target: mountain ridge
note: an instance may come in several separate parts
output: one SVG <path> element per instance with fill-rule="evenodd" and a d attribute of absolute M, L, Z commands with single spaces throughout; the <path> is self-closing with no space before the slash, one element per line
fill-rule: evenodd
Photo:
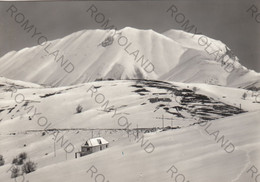
<path fill-rule="evenodd" d="M 217 62 L 206 53 L 202 46 L 198 45 L 193 39 L 187 38 L 192 34 L 179 30 L 170 30 L 161 34 L 151 30 L 141 30 L 129 27 L 126 27 L 117 31 L 96 29 L 98 30 L 83 30 L 75 32 L 62 38 L 49 41 L 45 43 L 46 47 L 40 45 L 29 48 L 25 48 L 18 51 L 11 51 L 0 58 L 0 62 L 2 66 L 0 69 L 0 75 L 12 79 L 19 79 L 24 78 L 21 80 L 41 84 L 45 84 L 55 86 L 62 86 L 94 81 L 98 79 L 156 79 L 168 81 L 175 81 L 205 83 L 204 77 L 217 77 L 219 85 L 246 88 L 253 84 L 253 86 L 260 87 L 260 74 L 250 70 L 248 70 L 235 60 L 235 62 L 239 67 L 230 73 L 227 73 L 222 65 L 224 63 Z M 208 38 L 210 40 L 216 42 L 218 46 L 223 48 L 227 46 L 220 41 Z M 199 35 L 194 35 L 197 41 Z M 237 81 L 241 76 L 243 81 Z M 199 69 L 191 69 L 196 66 Z"/>

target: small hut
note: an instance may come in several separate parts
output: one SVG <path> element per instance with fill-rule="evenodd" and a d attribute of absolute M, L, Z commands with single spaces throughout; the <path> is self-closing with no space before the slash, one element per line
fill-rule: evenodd
<path fill-rule="evenodd" d="M 96 152 L 103 150 L 107 148 L 108 148 L 109 144 L 110 143 L 103 138 L 101 137 L 97 137 L 99 138 L 94 138 L 87 140 L 85 144 L 81 146 L 81 151 L 75 153 L 75 158 L 77 158 L 77 154 L 79 153 L 80 155 L 80 157 Z"/>

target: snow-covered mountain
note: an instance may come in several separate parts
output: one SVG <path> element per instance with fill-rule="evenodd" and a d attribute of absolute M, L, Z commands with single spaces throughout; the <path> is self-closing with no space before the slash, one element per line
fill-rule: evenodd
<path fill-rule="evenodd" d="M 25 83 L 19 85 L 5 81 L 1 83 L 1 90 L 0 99 L 4 99 L 0 103 L 0 133 L 8 133 L 18 131 L 33 130 L 41 127 L 29 124 L 39 116 L 33 117 L 34 113 L 43 113 L 40 115 L 49 119 L 52 123 L 51 128 L 123 128 L 116 121 L 122 116 L 126 116 L 132 124 L 129 128 L 134 128 L 138 125 L 141 128 L 163 127 L 160 118 L 163 113 L 166 118 L 174 117 L 174 122 L 166 121 L 165 126 L 181 127 L 190 125 L 198 122 L 198 119 L 202 121 L 227 117 L 254 110 L 260 107 L 258 103 L 253 103 L 254 99 L 251 98 L 251 105 L 242 103 L 242 108 L 239 107 L 244 90 L 231 88 L 228 92 L 236 91 L 235 99 L 230 99 L 234 102 L 226 102 L 233 96 L 229 95 L 224 100 L 217 92 L 213 94 L 211 90 L 219 90 L 223 92 L 224 88 L 217 86 L 202 84 L 187 84 L 145 80 L 122 80 L 120 81 L 111 81 L 93 82 L 72 86 L 53 88 L 46 88 L 35 85 L 27 88 Z M 77 114 L 76 109 L 79 104 L 83 107 L 82 112 Z M 249 96 L 245 103 L 250 101 Z M 197 120 L 193 118 L 196 114 Z"/>
<path fill-rule="evenodd" d="M 260 74 L 247 69 L 240 64 L 238 59 L 226 45 L 221 42 L 202 35 L 194 35 L 178 30 L 170 30 L 161 34 L 148 30 L 140 30 L 127 27 L 117 32 L 101 30 L 85 30 L 74 33 L 63 38 L 43 43 L 38 46 L 23 49 L 17 52 L 13 51 L 0 58 L 0 81 L 0 152 L 6 163 L 0 167 L 0 181 L 62 181 L 66 182 L 77 181 L 100 181 L 100 175 L 104 176 L 104 181 L 123 181 L 139 181 L 143 182 L 172 181 L 179 181 L 179 177 L 186 178 L 182 181 L 219 182 L 234 182 L 255 181 L 247 172 L 252 165 L 259 166 L 258 156 L 260 149 L 259 144 L 260 138 L 259 115 L 260 105 L 256 95 L 244 89 L 260 88 Z M 10 178 L 13 159 L 21 152 L 27 152 L 29 160 L 37 162 L 37 170 L 27 174 L 20 174 L 15 178 Z M 75 159 L 75 154 L 86 140 L 100 135 L 110 142 L 108 149 Z M 95 179 L 87 170 L 93 166 L 99 170 Z M 169 171 L 173 165 L 178 169 L 178 173 Z M 66 151 L 68 144 L 73 147 L 71 152 Z"/>
<path fill-rule="evenodd" d="M 162 34 L 176 41 L 184 47 L 190 51 L 185 52 L 179 64 L 165 74 L 159 77 L 159 79 L 164 80 L 178 81 L 185 82 L 191 82 L 208 83 L 226 86 L 235 87 L 245 88 L 250 89 L 260 88 L 260 74 L 248 69 L 239 63 L 239 60 L 229 48 L 223 43 L 221 41 L 215 40 L 203 35 L 196 35 L 179 30 L 170 30 Z"/>
<path fill-rule="evenodd" d="M 37 171 L 19 176 L 14 180 L 21 181 L 35 181 L 43 182 L 48 181 L 55 182 L 64 181 L 68 182 L 75 181 L 95 181 L 87 171 L 93 164 L 98 170 L 98 174 L 103 174 L 107 180 L 119 182 L 123 180 L 119 173 L 124 175 L 124 181 L 140 181 L 144 182 L 173 181 L 176 175 L 166 171 L 173 165 L 178 168 L 179 174 L 183 174 L 187 180 L 194 181 L 209 182 L 253 181 L 246 171 L 253 165 L 259 166 L 257 158 L 260 148 L 259 122 L 258 118 L 260 106 L 253 97 L 240 98 L 246 90 L 239 88 L 231 88 L 205 84 L 172 82 L 149 80 L 128 80 L 91 82 L 77 85 L 54 88 L 48 88 L 33 84 L 19 81 L 0 78 L 0 139 L 1 143 L 0 152 L 4 157 L 6 165 L 0 166 L 0 181 L 11 182 L 15 178 L 10 178 L 11 174 L 12 161 L 20 152 L 26 152 L 31 160 L 37 163 Z M 108 149 L 75 159 L 75 154 L 86 140 L 93 136 L 103 136 L 111 143 Z M 144 149 L 150 141 L 154 145 L 154 151 L 148 154 Z M 73 152 L 65 153 L 64 148 L 68 143 L 73 144 L 74 148 Z M 137 125 L 140 130 L 140 139 L 145 141 L 136 140 L 134 135 Z M 235 146 L 234 151 L 228 154 L 225 150 L 230 143 Z M 203 121 L 209 120 L 207 125 L 198 125 L 198 118 Z M 82 112 L 75 112 L 78 105 L 82 106 Z M 125 120 L 129 122 L 130 126 L 126 128 Z M 164 120 L 164 129 L 162 129 L 162 116 Z M 204 175 L 206 170 L 210 175 Z M 127 134 L 126 129 L 130 129 Z"/>
<path fill-rule="evenodd" d="M 238 63 L 238 58 L 227 53 L 226 45 L 219 41 L 211 39 L 207 37 L 201 38 L 202 35 L 194 35 L 178 30 L 170 30 L 162 34 L 149 30 L 140 30 L 127 27 L 116 32 L 105 30 L 84 30 L 74 33 L 63 38 L 47 42 L 42 42 L 43 45 L 23 49 L 19 51 L 12 51 L 0 58 L 0 75 L 8 78 L 55 86 L 64 86 L 93 81 L 97 79 L 154 79 L 174 81 L 205 83 L 212 79 L 215 80 L 214 84 L 236 87 L 251 88 L 255 86 L 259 87 L 260 74 L 250 71 Z M 235 62 L 233 67 L 228 67 L 228 64 L 222 65 L 221 61 L 216 61 L 214 56 L 208 54 L 215 50 L 219 50 L 219 57 L 225 54 L 224 61 Z M 213 44 L 205 52 L 205 46 L 201 46 L 206 39 Z"/>

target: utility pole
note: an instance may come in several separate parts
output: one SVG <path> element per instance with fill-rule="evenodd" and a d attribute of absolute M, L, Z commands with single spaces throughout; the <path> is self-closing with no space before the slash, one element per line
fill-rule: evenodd
<path fill-rule="evenodd" d="M 138 124 L 137 125 L 137 137 L 139 140 L 139 135 Z"/>
<path fill-rule="evenodd" d="M 129 141 L 130 141 L 130 133 L 129 135 L 130 130 L 128 129 L 127 128 L 127 133 Z"/>
<path fill-rule="evenodd" d="M 54 142 L 54 157 L 56 157 L 56 150 L 55 139 Z"/>
<path fill-rule="evenodd" d="M 160 117 L 156 117 L 156 119 L 163 119 L 162 120 L 162 128 L 164 128 L 164 119 L 171 120 L 173 119 L 171 118 L 165 118 L 164 115 L 163 113 L 161 118 Z"/>
<path fill-rule="evenodd" d="M 164 128 L 164 115 L 162 113 L 162 128 Z"/>

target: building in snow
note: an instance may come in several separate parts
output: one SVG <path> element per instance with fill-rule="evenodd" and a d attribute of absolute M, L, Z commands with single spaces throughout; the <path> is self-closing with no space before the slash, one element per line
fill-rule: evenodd
<path fill-rule="evenodd" d="M 80 152 L 76 152 L 75 155 L 75 157 L 76 159 L 79 153 L 80 157 L 96 152 L 103 150 L 109 147 L 109 142 L 104 139 L 105 138 L 99 137 L 98 138 L 94 138 L 87 140 L 85 144 L 81 146 L 81 150 Z"/>

